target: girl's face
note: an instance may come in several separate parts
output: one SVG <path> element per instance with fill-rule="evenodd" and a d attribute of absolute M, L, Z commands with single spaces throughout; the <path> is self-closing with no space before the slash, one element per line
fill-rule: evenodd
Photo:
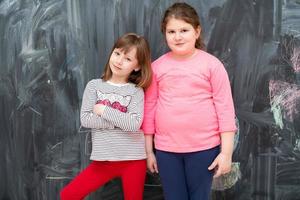
<path fill-rule="evenodd" d="M 172 55 L 176 58 L 186 58 L 193 55 L 195 51 L 195 44 L 200 35 L 200 27 L 196 29 L 190 24 L 184 21 L 179 19 L 172 18 L 167 22 L 166 27 L 166 32 L 165 34 L 167 43 L 172 52 Z"/>
<path fill-rule="evenodd" d="M 115 48 L 112 53 L 110 57 L 109 64 L 112 74 L 111 81 L 115 81 L 117 83 L 127 83 L 129 75 L 131 74 L 133 70 L 137 71 L 139 70 L 138 61 L 136 57 L 136 47 L 135 47 L 131 49 L 126 53 L 120 48 Z"/>

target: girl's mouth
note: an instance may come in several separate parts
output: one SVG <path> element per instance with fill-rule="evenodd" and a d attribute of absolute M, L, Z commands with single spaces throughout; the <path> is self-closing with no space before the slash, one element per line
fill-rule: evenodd
<path fill-rule="evenodd" d="M 123 69 L 115 65 L 113 65 L 115 69 L 116 68 L 117 70 L 121 70 Z"/>

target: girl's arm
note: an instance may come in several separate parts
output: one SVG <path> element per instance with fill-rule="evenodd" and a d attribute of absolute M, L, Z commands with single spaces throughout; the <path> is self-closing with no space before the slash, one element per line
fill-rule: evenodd
<path fill-rule="evenodd" d="M 219 60 L 217 63 L 215 63 L 211 70 L 210 80 L 212 89 L 212 93 L 213 101 L 215 108 L 217 116 L 219 128 L 219 132 L 221 133 L 226 132 L 235 132 L 236 130 L 235 119 L 235 113 L 233 101 L 232 96 L 230 83 L 227 72 L 226 71 L 223 65 Z"/>
<path fill-rule="evenodd" d="M 95 80 L 91 80 L 87 85 L 84 91 L 82 102 L 80 117 L 81 123 L 82 126 L 88 128 L 93 128 L 97 129 L 108 128 L 113 129 L 114 125 L 105 119 L 99 116 L 93 112 L 94 106 L 96 102 L 97 99 L 95 87 Z"/>
<path fill-rule="evenodd" d="M 155 132 L 155 118 L 156 108 L 158 97 L 158 85 L 156 77 L 155 71 L 153 71 L 151 84 L 150 85 L 145 92 L 145 98 L 144 113 L 144 117 L 142 127 L 143 131 L 147 134 L 154 134 Z"/>
<path fill-rule="evenodd" d="M 149 170 L 153 173 L 155 172 L 158 173 L 158 170 L 157 163 L 155 155 L 153 151 L 153 134 L 145 134 L 145 145 L 147 160 L 147 166 Z"/>
<path fill-rule="evenodd" d="M 153 71 L 151 84 L 150 85 L 147 89 L 145 93 L 145 99 L 144 118 L 142 128 L 145 134 L 145 140 L 147 160 L 147 166 L 149 170 L 153 173 L 155 172 L 158 173 L 158 170 L 157 163 L 155 155 L 153 151 L 153 140 L 155 132 L 155 115 L 158 96 L 158 85 L 155 72 Z"/>
<path fill-rule="evenodd" d="M 127 112 L 126 113 L 122 112 L 117 109 L 112 108 L 108 106 L 99 105 L 98 113 L 97 114 L 114 125 L 115 126 L 120 128 L 125 131 L 129 131 L 130 132 L 139 130 L 141 126 L 143 117 L 144 101 L 144 94 L 143 89 L 139 88 L 135 94 L 133 95 L 131 100 L 127 108 Z"/>
<path fill-rule="evenodd" d="M 211 170 L 215 168 L 215 173 L 214 177 L 217 177 L 223 174 L 230 172 L 231 168 L 233 148 L 234 144 L 234 137 L 236 129 L 235 120 L 235 115 L 233 102 L 232 97 L 230 84 L 229 80 L 228 75 L 222 63 L 218 61 L 214 66 L 211 71 L 211 80 L 210 78 L 212 88 L 213 98 L 218 120 L 220 134 L 221 140 L 221 151 L 220 153 L 209 167 L 208 169 Z"/>
<path fill-rule="evenodd" d="M 225 133 L 221 133 L 221 154 L 226 155 L 232 157 L 234 145 L 234 140 L 235 132 L 223 132 Z"/>
<path fill-rule="evenodd" d="M 215 173 L 214 177 L 218 177 L 223 174 L 229 173 L 231 169 L 232 160 L 232 156 L 234 144 L 234 138 L 235 132 L 224 132 L 222 133 L 221 134 L 221 151 L 220 153 L 209 167 L 208 169 L 211 170 L 215 168 Z"/>

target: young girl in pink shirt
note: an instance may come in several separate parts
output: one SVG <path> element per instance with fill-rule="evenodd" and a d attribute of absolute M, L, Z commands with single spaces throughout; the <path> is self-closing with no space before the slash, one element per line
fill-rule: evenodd
<path fill-rule="evenodd" d="M 227 73 L 223 65 L 217 58 L 203 50 L 204 46 L 201 33 L 201 27 L 198 15 L 194 8 L 185 3 L 175 3 L 166 10 L 161 25 L 161 29 L 166 39 L 167 44 L 171 51 L 165 54 L 152 63 L 153 80 L 145 95 L 145 107 L 143 127 L 146 140 L 147 165 L 151 172 L 159 172 L 166 200 L 208 200 L 213 177 L 228 173 L 231 169 L 234 135 L 236 130 L 234 109 L 231 92 L 230 84 Z M 156 151 L 155 155 L 153 151 L 153 137 Z"/>

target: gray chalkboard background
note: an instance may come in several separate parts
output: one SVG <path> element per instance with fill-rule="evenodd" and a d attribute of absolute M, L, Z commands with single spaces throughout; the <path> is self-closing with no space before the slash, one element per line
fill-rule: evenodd
<path fill-rule="evenodd" d="M 175 1 L 165 0 L 0 0 L 0 162 L 0 200 L 59 200 L 58 191 L 89 163 L 89 130 L 80 127 L 79 114 L 82 95 L 85 85 L 90 79 L 99 77 L 115 39 L 126 32 L 136 32 L 145 36 L 150 42 L 153 60 L 167 50 L 164 40 L 159 30 L 161 16 L 164 10 Z M 239 126 L 238 144 L 234 153 L 234 161 L 240 162 L 241 179 L 232 187 L 224 191 L 212 191 L 212 200 L 300 200 L 300 43 L 300 0 L 191 0 L 187 2 L 195 7 L 201 18 L 208 51 L 223 61 L 230 77 Z M 113 200 L 123 199 L 119 179 L 110 182 L 86 199 Z M 145 200 L 159 200 L 163 199 L 158 177 L 148 174 L 145 186 Z"/>

